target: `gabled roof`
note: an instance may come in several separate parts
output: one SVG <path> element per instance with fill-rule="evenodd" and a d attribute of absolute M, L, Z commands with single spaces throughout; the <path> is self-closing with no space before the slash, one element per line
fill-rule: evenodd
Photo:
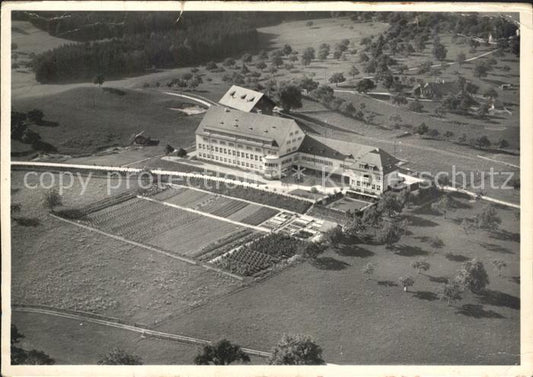
<path fill-rule="evenodd" d="M 246 112 L 251 112 L 257 103 L 263 98 L 264 98 L 273 103 L 269 98 L 262 93 L 235 85 L 233 85 L 224 95 L 219 101 L 221 105 L 229 107 Z"/>
<path fill-rule="evenodd" d="M 211 106 L 205 114 L 196 132 L 198 134 L 208 132 L 218 132 L 227 133 L 231 135 L 249 137 L 280 146 L 283 144 L 293 126 L 298 126 L 294 120 L 285 118 L 254 113 L 250 113 L 218 106 Z"/>
<path fill-rule="evenodd" d="M 386 174 L 396 169 L 396 166 L 399 161 L 398 159 L 381 149 L 365 145 L 343 141 L 342 140 L 306 135 L 301 144 L 299 150 L 301 152 L 338 160 L 343 160 L 350 158 L 372 166 L 376 166 Z"/>

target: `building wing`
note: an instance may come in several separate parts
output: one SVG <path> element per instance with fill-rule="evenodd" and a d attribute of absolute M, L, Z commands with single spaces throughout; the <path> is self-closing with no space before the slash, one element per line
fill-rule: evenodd
<path fill-rule="evenodd" d="M 397 169 L 398 159 L 381 149 L 365 145 L 335 139 L 306 135 L 299 149 L 299 152 L 333 159 L 342 160 L 348 159 L 372 167 L 376 167 L 385 174 L 387 174 Z"/>
<path fill-rule="evenodd" d="M 262 98 L 266 99 L 271 102 L 271 100 L 262 93 L 235 85 L 233 85 L 224 95 L 218 102 L 222 105 L 245 112 L 251 112 L 254 108 L 259 102 Z"/>
<path fill-rule="evenodd" d="M 211 106 L 207 111 L 197 129 L 196 133 L 200 135 L 207 133 L 217 133 L 239 138 L 246 138 L 269 143 L 273 146 L 283 146 L 289 134 L 295 127 L 299 128 L 294 120 L 280 117 L 245 112 L 218 106 Z"/>

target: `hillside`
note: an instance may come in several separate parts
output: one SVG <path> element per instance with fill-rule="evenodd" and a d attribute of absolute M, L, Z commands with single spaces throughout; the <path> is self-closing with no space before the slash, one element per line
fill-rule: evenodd
<path fill-rule="evenodd" d="M 26 112 L 36 108 L 44 111 L 44 120 L 58 123 L 56 127 L 31 126 L 32 129 L 40 134 L 42 139 L 56 147 L 60 153 L 71 154 L 92 153 L 107 147 L 127 145 L 132 135 L 144 130 L 146 135 L 161 140 L 161 145 L 186 146 L 193 142 L 194 131 L 202 115 L 187 115 L 169 108 L 177 107 L 180 102 L 176 99 L 154 91 L 146 91 L 122 90 L 123 95 L 107 91 L 103 88 L 84 86 L 53 95 L 14 100 L 13 111 Z"/>

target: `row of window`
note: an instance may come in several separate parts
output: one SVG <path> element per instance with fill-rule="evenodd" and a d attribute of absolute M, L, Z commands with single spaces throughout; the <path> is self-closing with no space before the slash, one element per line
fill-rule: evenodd
<path fill-rule="evenodd" d="M 255 160 L 256 161 L 260 161 L 262 160 L 262 156 L 252 154 L 228 149 L 226 148 L 209 146 L 204 144 L 200 144 L 198 145 L 199 149 L 205 149 L 209 151 L 213 151 L 217 153 L 221 153 L 231 155 L 238 157 Z"/>
<path fill-rule="evenodd" d="M 227 145 L 231 147 L 235 147 L 235 143 L 231 142 L 221 141 L 223 140 L 210 139 L 207 137 L 202 137 L 202 141 L 213 144 Z M 254 150 L 254 148 L 250 146 L 241 144 L 237 144 L 236 147 L 242 149 L 250 150 Z M 262 152 L 261 148 L 255 147 L 255 151 L 258 152 Z M 250 139 L 250 141 L 258 142 L 262 141 Z"/>
<path fill-rule="evenodd" d="M 377 190 L 381 190 L 381 186 L 379 185 L 374 185 L 376 184 L 369 185 L 371 184 L 367 182 L 363 182 L 363 186 L 371 186 L 372 189 Z M 359 181 L 357 181 L 356 184 L 357 186 L 361 186 L 361 182 Z"/>
<path fill-rule="evenodd" d="M 232 160 L 229 158 L 214 156 L 202 152 L 200 155 L 201 157 L 209 159 L 212 159 L 216 161 L 232 164 L 239 166 L 255 169 L 259 169 L 262 167 L 261 166 L 246 162 L 241 162 L 237 160 Z"/>
<path fill-rule="evenodd" d="M 310 162 L 318 163 L 320 164 L 332 166 L 334 164 L 330 161 L 317 158 L 309 157 L 305 156 L 301 156 L 302 160 Z"/>

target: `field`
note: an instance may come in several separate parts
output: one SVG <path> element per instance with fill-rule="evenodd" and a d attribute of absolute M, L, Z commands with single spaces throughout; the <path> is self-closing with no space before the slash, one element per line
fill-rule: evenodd
<path fill-rule="evenodd" d="M 300 332 L 312 335 L 323 348 L 325 359 L 330 363 L 382 364 L 513 364 L 519 362 L 519 339 L 520 307 L 518 223 L 513 210 L 497 209 L 502 219 L 502 229 L 492 233 L 482 232 L 467 235 L 457 223 L 461 218 L 479 212 L 483 204 L 463 201 L 465 207 L 448 215 L 448 219 L 430 214 L 425 209 L 407 211 L 406 216 L 410 223 L 409 234 L 399 242 L 396 255 L 378 245 L 342 245 L 318 258 L 317 263 L 304 263 L 288 269 L 276 276 L 259 284 L 162 323 L 158 327 L 163 331 L 189 331 L 197 336 L 220 336 L 230 334 L 235 341 L 258 348 L 265 348 L 275 343 L 284 332 Z M 438 293 L 445 279 L 453 277 L 463 261 L 477 257 L 485 264 L 491 282 L 485 295 L 464 294 L 463 300 L 449 306 L 438 298 Z M 428 272 L 418 275 L 410 264 L 422 256 L 432 265 Z M 398 285 L 398 278 L 407 274 L 415 277 L 415 285 L 405 294 Z M 502 259 L 508 264 L 500 276 L 492 269 L 490 261 L 495 258 Z M 428 241 L 437 234 L 441 237 L 445 245 L 442 249 L 433 248 Z M 367 263 L 376 265 L 374 276 L 367 276 L 361 272 Z"/>
<path fill-rule="evenodd" d="M 12 299 L 15 304 L 39 304 L 104 314 L 146 324 L 152 324 L 180 311 L 196 306 L 220 294 L 226 293 L 238 287 L 240 283 L 198 266 L 194 266 L 75 226 L 50 217 L 40 203 L 42 193 L 22 187 L 22 173 L 17 172 L 13 174 L 13 203 L 21 204 L 21 211 L 15 216 L 37 218 L 38 225 L 31 227 L 13 224 L 12 229 Z M 105 196 L 105 180 L 93 179 L 82 196 L 75 188 L 64 195 L 64 204 L 87 204 Z M 196 224 L 202 232 L 209 228 L 211 233 L 223 236 L 225 223 L 220 227 L 204 223 L 202 218 Z M 182 245 L 199 247 L 198 240 L 191 240 L 191 227 L 187 234 L 182 237 Z M 146 223 L 136 213 L 133 226 Z M 174 218 L 184 219 L 174 212 Z M 154 203 L 148 203 L 153 206 L 160 206 Z M 217 221 L 208 219 L 212 223 Z"/>
<path fill-rule="evenodd" d="M 53 95 L 27 98 L 18 100 L 15 98 L 12 105 L 15 111 L 26 112 L 36 108 L 41 109 L 45 115 L 45 120 L 59 123 L 54 127 L 33 127 L 34 131 L 38 132 L 44 140 L 54 145 L 60 153 L 71 154 L 93 153 L 108 147 L 117 146 L 125 146 L 131 142 L 132 136 L 144 130 L 146 136 L 159 140 L 162 145 L 170 144 L 175 147 L 187 147 L 193 143 L 195 130 L 201 119 L 201 115 L 187 115 L 169 109 L 181 102 L 177 99 L 158 92 L 123 90 L 123 96 L 94 86 L 84 86 Z"/>
<path fill-rule="evenodd" d="M 149 337 L 141 337 L 140 334 L 85 322 L 31 313 L 13 312 L 12 318 L 17 327 L 25 336 L 21 343 L 22 348 L 44 350 L 59 364 L 87 365 L 96 364 L 103 354 L 116 347 L 122 348 L 128 352 L 141 356 L 144 364 L 151 365 L 180 364 L 191 364 L 194 358 L 201 349 L 198 345 L 181 343 Z M 264 363 L 264 358 L 252 357 L 252 364 Z M 55 334 L 53 338 L 47 334 Z"/>
<path fill-rule="evenodd" d="M 258 225 L 280 212 L 267 207 L 209 193 L 183 187 L 177 187 L 168 189 L 154 196 L 154 199 L 189 208 L 221 217 L 251 225 Z"/>

